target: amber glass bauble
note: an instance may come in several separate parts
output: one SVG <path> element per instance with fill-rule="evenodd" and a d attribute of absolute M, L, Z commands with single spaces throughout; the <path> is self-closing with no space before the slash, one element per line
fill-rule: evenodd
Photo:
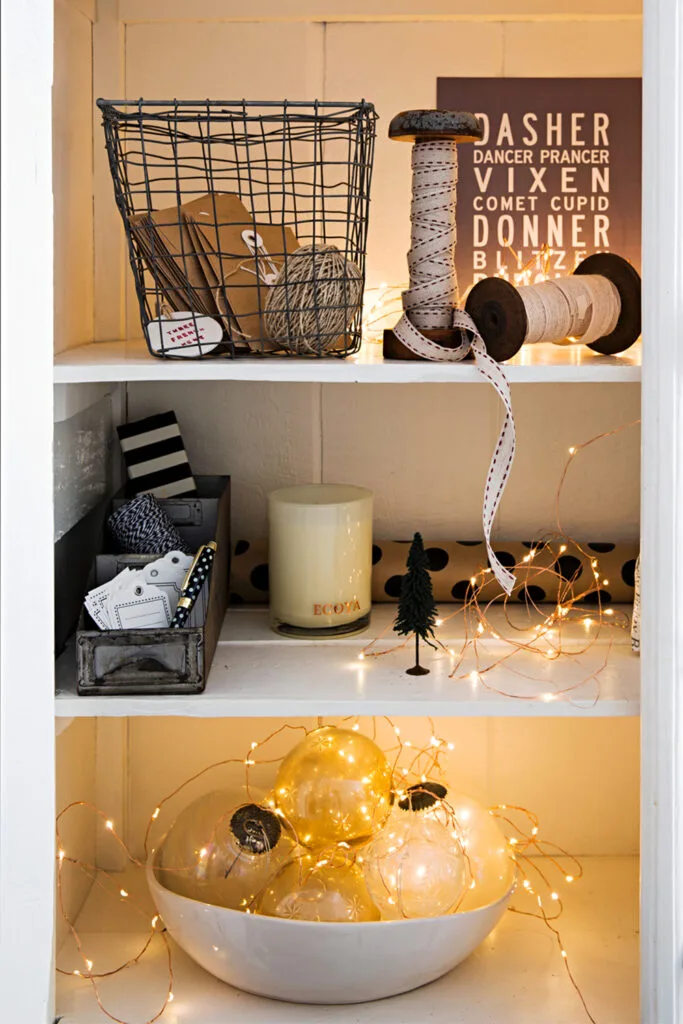
<path fill-rule="evenodd" d="M 369 738 L 356 731 L 327 726 L 312 731 L 283 760 L 275 784 L 275 797 L 278 806 L 295 832 L 297 840 L 306 847 L 317 848 L 344 841 L 353 842 L 367 838 L 384 824 L 390 809 L 391 768 L 382 750 Z"/>

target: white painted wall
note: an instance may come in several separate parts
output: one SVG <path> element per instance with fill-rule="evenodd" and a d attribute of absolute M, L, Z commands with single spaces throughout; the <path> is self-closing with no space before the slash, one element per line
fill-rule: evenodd
<path fill-rule="evenodd" d="M 94 312 L 93 128 L 92 113 L 92 25 L 96 5 L 88 0 L 54 0 L 54 76 L 52 96 L 53 132 L 52 138 L 54 217 L 54 353 L 92 340 Z M 59 387 L 55 390 L 53 463 L 54 475 L 54 536 L 57 540 L 111 488 L 116 468 L 112 455 L 114 411 L 107 389 L 84 386 Z M 76 800 L 96 801 L 96 720 L 82 718 L 56 737 L 57 784 L 54 803 L 57 811 Z M 80 810 L 70 814 L 63 824 L 64 845 L 90 863 L 95 863 L 96 831 L 92 813 Z M 92 885 L 88 876 L 68 865 L 63 872 L 63 906 L 71 919 L 75 919 Z M 59 913 L 56 918 L 55 941 L 58 949 L 69 929 Z"/>
<path fill-rule="evenodd" d="M 58 813 L 74 801 L 88 801 L 93 803 L 97 801 L 95 764 L 96 720 L 89 718 L 76 719 L 63 731 L 58 734 L 56 740 L 56 761 L 58 766 L 56 794 L 56 809 Z M 60 833 L 66 853 L 78 852 L 78 856 L 87 863 L 95 864 L 96 836 L 93 813 L 84 807 L 68 811 L 60 825 Z M 91 888 L 91 878 L 74 866 L 65 863 L 62 870 L 62 897 L 64 909 L 71 920 L 75 920 Z M 58 913 L 56 919 L 56 949 L 60 948 L 69 931 L 68 926 L 62 915 Z"/>
<path fill-rule="evenodd" d="M 129 384 L 128 407 L 131 420 L 172 407 L 178 415 L 192 466 L 197 473 L 230 473 L 233 478 L 233 528 L 235 536 L 257 537 L 266 535 L 266 496 L 269 490 L 282 485 L 323 481 L 357 483 L 375 491 L 375 536 L 384 539 L 402 539 L 420 529 L 428 539 L 475 539 L 481 535 L 481 502 L 485 477 L 500 425 L 500 406 L 491 388 L 465 385 L 324 385 L 222 382 L 202 383 Z M 518 455 L 501 507 L 496 533 L 500 539 L 523 539 L 552 527 L 555 495 L 568 448 L 639 417 L 639 385 L 592 385 L 517 385 L 512 388 L 518 435 Z M 589 449 L 573 465 L 564 490 L 563 517 L 567 531 L 589 540 L 636 540 L 639 520 L 639 431 L 636 427 Z"/>
<path fill-rule="evenodd" d="M 54 16 L 53 151 L 54 229 L 55 256 L 54 285 L 55 353 L 92 340 L 94 308 L 93 221 L 92 47 L 92 22 L 86 4 L 78 4 L 71 0 L 55 0 Z"/>

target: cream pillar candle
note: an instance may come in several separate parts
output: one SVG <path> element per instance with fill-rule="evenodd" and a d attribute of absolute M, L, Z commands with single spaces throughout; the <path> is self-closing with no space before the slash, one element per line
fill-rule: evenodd
<path fill-rule="evenodd" d="M 286 635 L 330 637 L 362 631 L 369 624 L 371 603 L 372 541 L 372 491 L 348 485 L 320 484 L 278 489 L 269 495 L 269 579 L 271 624 L 276 631 Z"/>

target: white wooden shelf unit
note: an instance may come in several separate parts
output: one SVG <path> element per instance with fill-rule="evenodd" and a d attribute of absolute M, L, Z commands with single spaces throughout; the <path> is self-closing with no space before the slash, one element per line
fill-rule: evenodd
<path fill-rule="evenodd" d="M 3 93 L 23 100 L 4 105 L 3 180 L 9 199 L 3 210 L 3 289 L 12 301 L 3 303 L 2 490 L 3 572 L 0 777 L 1 781 L 0 966 L 4 1010 L 17 1024 L 53 1024 L 55 715 L 74 715 L 88 704 L 105 716 L 104 704 L 75 697 L 64 680 L 55 710 L 51 630 L 35 628 L 53 619 L 51 587 L 34 587 L 52 561 L 52 385 L 120 381 L 251 380 L 405 382 L 479 380 L 473 365 L 384 364 L 376 353 L 341 363 L 263 360 L 180 363 L 151 360 L 139 342 L 83 345 L 52 359 L 53 202 L 52 91 L 54 2 L 28 0 L 3 11 Z M 680 434 L 683 358 L 679 337 L 683 313 L 683 132 L 683 0 L 644 0 L 643 290 L 646 355 L 643 371 L 643 690 L 639 699 L 635 662 L 621 647 L 613 651 L 620 676 L 586 715 L 642 712 L 642 863 L 639 923 L 635 864 L 606 858 L 586 862 L 586 883 L 568 903 L 563 930 L 588 1001 L 599 1020 L 631 1024 L 675 1024 L 683 1020 L 681 970 L 683 830 L 681 826 L 683 705 L 677 695 L 677 669 L 683 657 L 680 617 L 683 548 L 679 508 L 683 441 Z M 203 1024 L 247 1017 L 256 1024 L 290 1020 L 307 1024 L 355 1020 L 361 1024 L 416 1020 L 525 1023 L 574 1024 L 583 1017 L 562 970 L 554 941 L 531 923 L 511 916 L 458 973 L 403 998 L 356 1008 L 310 1008 L 262 1001 L 224 987 L 178 954 L 176 1001 L 167 1020 L 201 1020 Z M 641 379 L 639 346 L 613 361 L 572 348 L 547 352 L 537 346 L 508 366 L 511 382 L 633 382 Z M 222 685 L 227 695 L 231 664 L 265 655 L 272 671 L 286 651 L 257 637 L 264 625 L 228 619 L 216 666 L 202 708 L 235 716 L 238 700 L 253 701 L 248 714 L 273 714 L 273 694 L 259 690 L 256 671 L 251 692 L 215 703 Z M 145 22 L 136 4 L 72 0 L 71 8 L 95 24 L 96 44 L 87 54 L 103 53 L 103 32 L 119 46 L 128 25 Z M 129 971 L 117 992 L 119 1013 L 143 1020 L 155 970 L 153 962 Z M 92 897 L 79 923 L 103 956 L 118 957 L 115 935 L 126 932 Z M 63 1024 L 92 1024 L 96 1019 L 89 987 L 69 978 L 58 981 Z M 398 683 L 380 663 L 364 668 L 368 710 L 376 700 L 386 708 Z M 125 67 L 117 48 L 110 66 L 96 66 L 87 81 L 103 92 Z M 463 697 L 451 695 L 445 672 L 434 672 L 430 683 L 448 688 L 437 697 L 447 714 L 465 714 Z M 611 24 L 615 3 L 579 3 L 597 34 L 602 16 Z M 162 4 L 143 4 L 151 20 L 188 12 L 182 3 Z M 546 6 L 533 3 L 511 24 L 512 37 Z M 98 322 L 120 321 L 119 295 L 111 294 L 108 311 L 97 310 Z M 504 49 L 502 75 L 521 67 L 512 46 Z M 107 215 L 96 202 L 98 260 Z M 331 705 L 342 699 L 338 677 L 323 694 Z M 641 1012 L 637 1007 L 638 926 L 641 934 Z M 222 5 L 220 18 L 243 14 L 243 4 Z M 312 646 L 305 651 L 319 666 L 328 655 Z M 638 19 L 639 4 L 623 0 L 631 18 Z M 104 156 L 97 146 L 93 159 L 100 178 Z M 30 333 L 40 344 L 27 344 L 27 310 L 31 310 Z M 505 4 L 485 4 L 505 20 Z M 119 251 L 103 267 L 124 265 Z M 569 22 L 577 16 L 576 4 L 567 6 Z M 547 702 L 548 713 L 556 713 L 560 702 Z M 196 17 L 216 8 L 208 1 Z M 348 670 L 358 688 L 358 667 Z M 491 48 L 478 47 L 476 62 Z M 546 713 L 539 701 L 532 713 Z"/>
<path fill-rule="evenodd" d="M 144 341 L 97 342 L 69 349 L 55 357 L 54 380 L 56 384 L 111 382 L 226 380 L 343 383 L 482 383 L 483 379 L 472 361 L 450 364 L 415 361 L 384 361 L 379 343 L 365 343 L 358 355 L 342 359 L 329 358 L 311 359 L 270 356 L 262 357 L 201 359 L 161 359 L 150 356 Z M 597 355 L 584 346 L 541 344 L 526 347 L 504 366 L 510 383 L 624 383 L 641 381 L 641 343 L 637 344 L 618 356 Z"/>
<path fill-rule="evenodd" d="M 470 717 L 570 716 L 591 717 L 638 715 L 640 702 L 640 660 L 631 650 L 628 629 L 604 627 L 596 636 L 596 627 L 578 622 L 563 630 L 563 648 L 577 655 L 557 661 L 519 651 L 504 665 L 480 677 L 476 671 L 510 651 L 502 642 L 491 639 L 478 643 L 478 658 L 470 651 L 451 679 L 458 658 L 442 653 L 425 652 L 431 675 L 417 678 L 405 674 L 412 651 L 399 649 L 390 631 L 396 608 L 387 604 L 374 607 L 371 627 L 365 634 L 340 640 L 306 641 L 281 638 L 269 629 L 267 608 L 237 607 L 228 611 L 204 694 L 191 695 L 78 697 L 76 690 L 75 651 L 69 647 L 58 664 L 55 712 L 58 717 L 112 716 L 285 717 L 368 715 Z M 463 615 L 451 604 L 440 609 L 444 617 L 452 615 L 436 632 L 445 647 L 459 653 L 464 641 Z M 498 635 L 513 636 L 499 611 L 489 617 Z M 386 652 L 378 657 L 360 656 L 372 639 L 384 633 L 383 639 L 371 649 Z M 513 608 L 511 620 L 527 626 L 529 618 L 522 608 Z M 582 684 L 569 694 L 561 692 L 577 684 Z M 592 646 L 584 653 L 579 653 L 593 637 Z"/>

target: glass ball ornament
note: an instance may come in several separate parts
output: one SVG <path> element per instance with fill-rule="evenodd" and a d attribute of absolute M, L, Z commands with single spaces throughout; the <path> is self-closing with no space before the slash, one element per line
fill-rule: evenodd
<path fill-rule="evenodd" d="M 501 898 L 510 888 L 514 880 L 516 871 L 511 848 L 494 815 L 485 807 L 469 796 L 449 790 L 445 803 L 450 808 L 455 824 L 455 828 L 467 858 L 469 879 L 467 891 L 459 909 L 465 911 L 488 905 Z"/>
<path fill-rule="evenodd" d="M 443 823 L 409 811 L 400 817 L 393 815 L 384 827 L 373 838 L 362 851 L 364 873 L 369 893 L 379 909 L 383 918 L 391 920 L 440 916 L 451 913 L 456 909 L 464 894 L 467 882 L 467 867 L 461 843 Z"/>
<path fill-rule="evenodd" d="M 220 790 L 200 797 L 183 810 L 164 839 L 157 857 L 157 875 L 162 885 L 180 895 L 203 902 L 232 909 L 247 910 L 261 893 L 269 879 L 291 856 L 294 844 L 283 831 L 279 818 L 272 810 L 254 803 L 235 805 L 234 796 Z"/>
<path fill-rule="evenodd" d="M 390 821 L 399 821 L 407 815 L 415 815 L 427 821 L 435 821 L 444 826 L 461 845 L 467 869 L 466 889 L 458 910 L 471 910 L 493 903 L 507 892 L 515 877 L 515 867 L 510 846 L 495 817 L 489 810 L 470 797 L 460 793 L 450 791 L 445 785 L 428 780 L 409 787 L 395 800 Z"/>
<path fill-rule="evenodd" d="M 392 772 L 384 753 L 373 741 L 359 732 L 325 725 L 312 731 L 284 758 L 276 778 L 274 794 L 278 806 L 293 829 L 300 844 L 312 848 L 366 839 L 383 824 L 389 814 Z"/>
<path fill-rule="evenodd" d="M 308 853 L 293 861 L 269 882 L 260 900 L 257 913 L 264 915 L 299 920 L 323 922 L 366 922 L 379 920 L 380 914 L 369 893 L 362 869 L 352 860 L 333 851 L 329 855 Z"/>

